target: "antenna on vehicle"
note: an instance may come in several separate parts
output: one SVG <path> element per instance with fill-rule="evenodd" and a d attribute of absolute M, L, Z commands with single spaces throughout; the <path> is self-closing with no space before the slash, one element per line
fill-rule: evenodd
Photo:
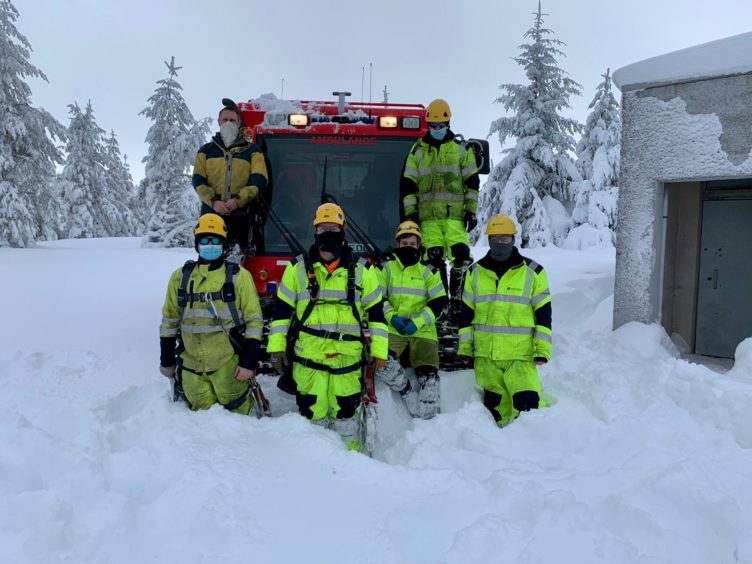
<path fill-rule="evenodd" d="M 372 72 L 373 62 L 369 63 L 369 118 L 372 118 L 372 106 L 371 108 L 372 100 Z"/>
<path fill-rule="evenodd" d="M 383 103 L 386 104 L 388 103 L 388 98 L 390 93 L 389 93 L 387 89 L 387 85 L 385 85 L 383 91 Z"/>

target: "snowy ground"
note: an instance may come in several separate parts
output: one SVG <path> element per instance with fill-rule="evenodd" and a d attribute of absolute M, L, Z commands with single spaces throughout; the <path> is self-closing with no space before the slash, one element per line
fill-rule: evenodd
<path fill-rule="evenodd" d="M 445 374 L 442 381 L 442 415 L 431 421 L 409 421 L 388 390 L 380 389 L 381 440 L 374 460 L 345 450 L 336 434 L 311 425 L 295 413 L 291 399 L 277 392 L 271 377 L 262 381 L 278 417 L 259 421 L 216 409 L 198 414 L 168 400 L 168 385 L 157 371 L 160 310 L 168 275 L 191 255 L 185 251 L 141 249 L 135 239 L 54 242 L 30 250 L 0 249 L 4 312 L 0 343 L 0 563 L 110 563 L 325 562 L 454 563 L 497 562 L 534 563 L 752 563 L 752 339 L 740 345 L 736 366 L 725 375 L 680 359 L 659 327 L 631 324 L 611 333 L 613 252 L 537 251 L 528 253 L 547 268 L 554 296 L 555 360 L 540 370 L 544 387 L 555 406 L 523 416 L 503 431 L 494 427 L 468 372 Z"/>

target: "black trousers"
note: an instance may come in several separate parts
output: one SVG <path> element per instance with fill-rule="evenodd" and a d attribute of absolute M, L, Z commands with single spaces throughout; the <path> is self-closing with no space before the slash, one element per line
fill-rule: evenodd
<path fill-rule="evenodd" d="M 236 242 L 245 253 L 248 249 L 249 242 L 250 222 L 250 217 L 247 207 L 237 210 L 229 215 L 221 215 L 228 229 L 228 249 L 231 249 Z M 201 210 L 201 215 L 209 213 L 217 213 L 203 202 Z"/>

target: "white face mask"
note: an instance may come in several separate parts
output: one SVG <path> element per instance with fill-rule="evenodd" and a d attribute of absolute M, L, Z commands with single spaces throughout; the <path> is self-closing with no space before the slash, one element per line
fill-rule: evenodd
<path fill-rule="evenodd" d="M 239 132 L 239 128 L 237 124 L 227 121 L 221 125 L 220 130 L 220 134 L 225 146 L 229 146 L 237 137 Z"/>

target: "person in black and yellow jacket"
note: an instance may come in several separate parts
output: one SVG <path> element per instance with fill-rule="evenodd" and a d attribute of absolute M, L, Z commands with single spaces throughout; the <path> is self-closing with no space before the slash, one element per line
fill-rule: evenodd
<path fill-rule="evenodd" d="M 384 301 L 384 312 L 389 330 L 389 358 L 385 367 L 377 374 L 381 380 L 403 397 L 412 415 L 427 419 L 434 417 L 439 411 L 439 349 L 436 320 L 443 311 L 447 301 L 446 295 L 440 275 L 433 266 L 420 262 L 422 234 L 417 224 L 411 221 L 400 223 L 395 236 L 397 244 L 392 259 L 385 262 L 379 271 Z M 414 405 L 415 395 L 399 359 L 406 350 L 408 354 L 410 365 L 415 371 L 419 385 L 417 405 Z"/>
<path fill-rule="evenodd" d="M 531 259 L 521 255 L 514 244 L 516 229 L 514 222 L 506 215 L 499 214 L 491 218 L 486 228 L 490 251 L 470 269 L 465 278 L 462 307 L 459 324 L 459 345 L 458 354 L 473 359 L 477 384 L 484 390 L 483 402 L 500 427 L 524 412 L 544 406 L 537 368 L 550 360 L 552 339 L 552 304 L 546 272 L 543 267 Z"/>
<path fill-rule="evenodd" d="M 351 450 L 362 450 L 363 446 L 358 409 L 361 402 L 361 380 L 364 364 L 365 328 L 370 334 L 370 357 L 376 372 L 384 367 L 387 358 L 388 334 L 383 312 L 381 289 L 375 269 L 364 260 L 354 258 L 345 239 L 345 215 L 338 205 L 328 202 L 317 209 L 314 220 L 315 242 L 308 252 L 295 258 L 287 265 L 278 288 L 277 300 L 270 328 L 267 351 L 276 370 L 281 374 L 286 370 L 288 361 L 292 361 L 292 376 L 295 385 L 297 405 L 301 414 L 314 423 L 336 431 Z"/>
<path fill-rule="evenodd" d="M 219 112 L 218 121 L 220 130 L 211 141 L 200 148 L 195 159 L 192 181 L 195 189 L 202 203 L 201 214 L 216 213 L 223 217 L 228 227 L 228 248 L 232 249 L 236 242 L 244 254 L 248 249 L 250 225 L 249 203 L 267 186 L 268 176 L 264 155 L 258 146 L 247 141 L 242 133 L 243 121 L 237 106 L 230 99 L 224 99 L 225 107 Z"/>
<path fill-rule="evenodd" d="M 428 105 L 426 112 L 428 132 L 414 144 L 406 159 L 400 186 L 400 194 L 403 210 L 403 220 L 412 220 L 420 225 L 428 262 L 440 273 L 451 304 L 450 317 L 454 322 L 460 307 L 463 275 L 472 262 L 468 233 L 477 226 L 476 216 L 479 184 L 479 174 L 473 151 L 466 148 L 450 129 L 451 110 L 447 102 L 438 98 Z M 446 275 L 445 256 L 453 259 L 448 281 Z"/>
<path fill-rule="evenodd" d="M 194 232 L 198 261 L 190 261 L 174 272 L 170 278 L 162 311 L 162 321 L 160 327 L 160 373 L 182 385 L 184 396 L 193 410 L 207 409 L 217 403 L 234 412 L 249 414 L 253 405 L 250 384 L 255 375 L 260 348 L 263 326 L 260 304 L 255 285 L 248 271 L 234 263 L 225 260 L 227 231 L 223 219 L 215 214 L 207 214 L 200 217 Z"/>

